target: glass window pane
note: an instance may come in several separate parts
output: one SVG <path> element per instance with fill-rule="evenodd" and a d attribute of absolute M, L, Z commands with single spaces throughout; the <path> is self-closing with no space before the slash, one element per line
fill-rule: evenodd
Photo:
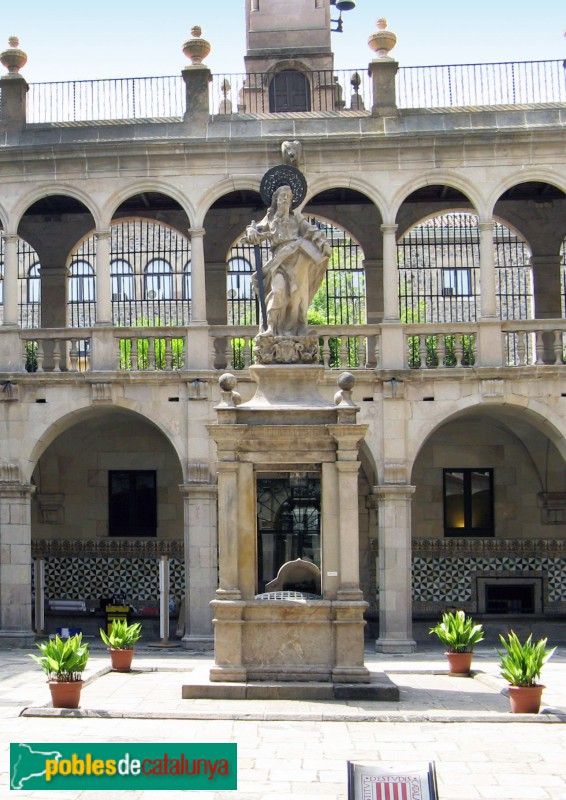
<path fill-rule="evenodd" d="M 445 474 L 445 524 L 447 528 L 465 528 L 465 483 L 463 471 L 447 471 Z"/>
<path fill-rule="evenodd" d="M 491 527 L 491 511 L 492 507 L 491 488 L 491 477 L 489 472 L 485 471 L 472 471 L 471 476 L 471 524 L 472 528 L 481 529 L 486 529 Z"/>

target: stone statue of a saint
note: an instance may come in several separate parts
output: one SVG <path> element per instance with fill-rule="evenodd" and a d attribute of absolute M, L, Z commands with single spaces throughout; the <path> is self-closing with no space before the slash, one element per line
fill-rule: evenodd
<path fill-rule="evenodd" d="M 245 240 L 254 246 L 268 240 L 271 248 L 271 256 L 262 267 L 262 272 L 267 322 L 267 329 L 261 334 L 273 337 L 302 337 L 307 336 L 308 308 L 323 279 L 331 252 L 330 246 L 321 230 L 309 222 L 300 212 L 292 210 L 293 195 L 290 186 L 282 185 L 273 192 L 271 204 L 264 219 L 258 223 L 253 222 L 247 227 Z M 258 293 L 258 279 L 254 274 L 254 290 Z"/>

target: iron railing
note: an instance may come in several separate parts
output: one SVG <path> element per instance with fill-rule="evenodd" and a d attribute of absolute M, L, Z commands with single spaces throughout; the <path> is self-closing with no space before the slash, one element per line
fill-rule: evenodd
<path fill-rule="evenodd" d="M 566 102 L 566 71 L 561 60 L 488 63 L 407 67 L 399 69 L 396 80 L 397 106 L 403 109 L 488 106 Z M 88 80 L 30 84 L 27 101 L 27 121 L 31 123 L 51 123 L 182 118 L 185 112 L 186 92 L 182 75 L 172 76 Z M 265 113 L 296 111 L 331 112 L 369 112 L 372 107 L 371 81 L 367 68 L 338 71 L 313 71 L 305 74 L 307 85 L 304 104 L 299 108 L 288 108 L 279 94 L 276 100 L 269 95 L 274 75 L 257 73 L 214 75 L 210 87 L 210 112 L 215 115 L 242 113 L 255 115 Z"/>
<path fill-rule="evenodd" d="M 427 108 L 514 105 L 521 104 L 566 102 L 566 72 L 561 59 L 540 61 L 488 63 L 408 67 L 399 69 L 397 77 L 397 104 L 399 108 Z"/>
<path fill-rule="evenodd" d="M 82 122 L 182 117 L 185 110 L 185 86 L 181 75 L 176 76 L 89 80 L 30 84 L 27 101 L 27 121 L 31 123 L 43 123 Z"/>

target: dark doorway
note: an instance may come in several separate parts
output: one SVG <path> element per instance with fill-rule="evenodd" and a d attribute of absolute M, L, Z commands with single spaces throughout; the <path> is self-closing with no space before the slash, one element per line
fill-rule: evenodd
<path fill-rule="evenodd" d="M 311 110 L 310 91 L 309 81 L 305 75 L 297 71 L 287 70 L 275 74 L 269 86 L 269 112 L 303 112 Z"/>

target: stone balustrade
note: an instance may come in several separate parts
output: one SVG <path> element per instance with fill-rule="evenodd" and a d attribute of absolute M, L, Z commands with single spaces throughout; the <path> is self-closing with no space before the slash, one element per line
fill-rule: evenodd
<path fill-rule="evenodd" d="M 566 319 L 497 321 L 473 323 L 406 324 L 314 326 L 312 330 L 320 340 L 320 362 L 328 369 L 357 369 L 361 370 L 392 369 L 428 370 L 444 368 L 561 366 L 565 364 Z M 0 331 L 0 373 L 28 372 L 41 373 L 79 373 L 97 371 L 133 372 L 178 371 L 199 369 L 244 370 L 254 363 L 253 341 L 257 331 L 256 326 L 206 326 L 209 346 L 208 357 L 203 357 L 191 327 L 117 328 L 113 327 L 21 330 L 15 334 L 22 348 L 20 365 L 14 369 L 14 331 Z M 398 352 L 387 352 L 387 365 L 383 364 L 383 334 L 386 329 L 391 341 L 402 342 Z M 493 341 L 501 343 L 500 354 L 494 354 Z M 391 331 L 399 331 L 400 339 L 391 338 Z"/>

